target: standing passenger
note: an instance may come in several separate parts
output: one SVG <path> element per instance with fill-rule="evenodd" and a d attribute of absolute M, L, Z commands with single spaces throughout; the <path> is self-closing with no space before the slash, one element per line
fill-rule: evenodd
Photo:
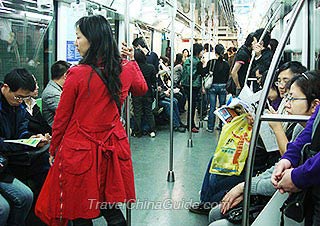
<path fill-rule="evenodd" d="M 63 85 L 64 85 L 66 77 L 66 73 L 70 66 L 71 66 L 68 62 L 60 60 L 60 61 L 55 62 L 51 67 L 51 79 L 43 91 L 42 96 L 43 117 L 45 118 L 50 126 L 52 126 L 53 121 L 56 109 L 59 103 Z"/>
<path fill-rule="evenodd" d="M 217 96 L 219 99 L 219 103 L 220 107 L 226 104 L 226 83 L 228 79 L 230 67 L 227 61 L 223 60 L 224 50 L 224 46 L 221 44 L 217 44 L 215 47 L 215 53 L 218 60 L 210 60 L 207 64 L 205 71 L 208 73 L 213 72 L 213 82 L 211 86 L 208 90 L 209 99 L 210 103 L 210 107 L 208 120 L 208 124 L 207 131 L 212 133 L 214 128 L 215 122 L 215 117 L 214 113 L 216 106 Z M 217 130 L 221 130 L 222 124 L 221 119 L 218 127 L 217 125 Z"/>
<path fill-rule="evenodd" d="M 158 55 L 154 52 L 149 50 L 149 49 L 142 37 L 139 37 L 133 40 L 132 44 L 136 49 L 141 49 L 146 56 L 146 61 L 148 64 L 152 64 L 155 68 L 155 69 L 158 74 L 159 68 L 159 59 Z"/>
<path fill-rule="evenodd" d="M 120 120 L 120 107 L 130 91 L 137 96 L 145 94 L 148 87 L 138 66 L 134 61 L 121 60 L 120 54 L 112 33 L 111 24 L 102 16 L 84 16 L 76 22 L 76 38 L 75 45 L 82 58 L 78 65 L 68 70 L 67 77 L 55 117 L 52 130 L 53 134 L 50 149 L 50 162 L 52 166 L 37 202 L 36 213 L 47 225 L 66 225 L 68 220 L 73 220 L 73 225 L 93 225 L 91 220 L 101 215 L 107 220 L 109 226 L 125 226 L 126 222 L 120 209 L 115 204 L 119 202 L 129 202 L 135 199 L 134 182 L 130 148 L 126 133 Z"/>
<path fill-rule="evenodd" d="M 136 137 L 141 137 L 143 132 L 142 127 L 143 116 L 145 117 L 145 121 L 149 126 L 150 129 L 149 134 L 153 139 L 156 135 L 155 130 L 155 123 L 154 116 L 152 110 L 152 105 L 154 97 L 153 96 L 153 91 L 156 87 L 156 72 L 154 66 L 146 63 L 146 57 L 144 53 L 139 49 L 134 50 L 134 57 L 138 64 L 148 85 L 148 89 L 147 93 L 143 96 L 138 97 L 134 96 L 132 98 L 134 110 L 135 127 L 133 132 Z"/>

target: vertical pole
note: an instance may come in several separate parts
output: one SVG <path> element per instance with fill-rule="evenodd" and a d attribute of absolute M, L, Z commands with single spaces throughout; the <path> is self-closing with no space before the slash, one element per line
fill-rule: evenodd
<path fill-rule="evenodd" d="M 201 5 L 201 32 L 202 42 L 202 46 L 204 46 L 205 32 L 205 0 L 202 0 Z M 201 88 L 200 93 L 201 91 L 200 109 L 200 113 L 199 128 L 203 128 L 203 100 L 204 94 L 202 93 L 203 85 L 203 80 L 201 76 Z M 209 47 L 209 60 L 210 58 L 210 45 Z"/>
<path fill-rule="evenodd" d="M 191 28 L 192 32 L 191 39 L 191 50 L 190 63 L 191 61 L 190 70 L 190 79 L 189 101 L 188 106 L 189 104 L 189 137 L 187 146 L 189 147 L 193 147 L 192 136 L 192 127 L 191 123 L 193 119 L 192 118 L 192 83 L 193 65 L 193 50 L 194 36 L 195 18 L 195 0 L 190 0 L 191 2 Z"/>
<path fill-rule="evenodd" d="M 171 80 L 170 99 L 170 136 L 169 165 L 169 169 L 167 177 L 167 181 L 170 182 L 174 182 L 175 180 L 173 168 L 173 101 L 174 95 L 173 97 L 174 91 L 173 93 L 174 85 L 174 58 L 175 32 L 175 26 L 174 28 L 175 21 L 175 17 L 177 9 L 177 5 L 176 0 L 174 0 L 171 8 L 172 12 L 171 19 L 171 34 L 170 38 L 171 48 Z"/>
<path fill-rule="evenodd" d="M 125 106 L 125 110 L 126 130 L 129 141 L 130 144 L 130 98 L 130 93 L 129 92 L 127 99 L 126 97 Z M 130 22 L 129 13 L 129 0 L 126 0 L 125 11 L 125 41 L 129 47 L 130 36 L 129 33 L 129 20 Z M 126 207 L 126 217 L 127 225 L 130 226 L 131 226 L 131 203 L 127 202 Z"/>

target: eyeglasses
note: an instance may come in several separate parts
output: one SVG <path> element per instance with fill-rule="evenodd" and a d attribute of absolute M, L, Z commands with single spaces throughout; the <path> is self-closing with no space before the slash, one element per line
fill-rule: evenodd
<path fill-rule="evenodd" d="M 283 82 L 276 81 L 275 83 L 274 81 L 275 86 L 277 86 L 277 87 L 281 85 L 281 86 L 285 86 L 287 83 L 287 81 L 283 81 Z"/>
<path fill-rule="evenodd" d="M 289 102 L 297 100 L 307 100 L 306 96 L 305 98 L 299 97 L 295 97 L 297 98 L 290 96 L 292 95 L 285 95 L 285 98 L 287 102 Z"/>
<path fill-rule="evenodd" d="M 14 96 L 13 98 L 18 101 L 23 101 L 28 100 L 32 97 L 29 96 L 25 97 L 18 96 Z"/>

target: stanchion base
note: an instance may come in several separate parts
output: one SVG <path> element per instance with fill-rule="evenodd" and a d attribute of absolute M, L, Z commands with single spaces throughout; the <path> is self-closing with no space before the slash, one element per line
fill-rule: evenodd
<path fill-rule="evenodd" d="M 199 128 L 203 128 L 203 121 L 199 121 Z"/>
<path fill-rule="evenodd" d="M 193 147 L 193 144 L 192 139 L 188 139 L 188 142 L 187 147 Z"/>
<path fill-rule="evenodd" d="M 168 171 L 167 180 L 169 182 L 174 182 L 175 180 L 174 171 Z"/>

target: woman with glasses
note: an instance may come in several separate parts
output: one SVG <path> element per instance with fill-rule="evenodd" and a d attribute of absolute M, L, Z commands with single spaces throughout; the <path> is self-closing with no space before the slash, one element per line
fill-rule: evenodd
<path fill-rule="evenodd" d="M 308 121 L 304 130 L 295 141 L 288 144 L 287 151 L 274 169 L 272 176 L 272 183 L 281 193 L 288 192 L 297 192 L 305 189 L 309 189 L 310 199 L 307 199 L 306 204 L 309 208 L 306 214 L 305 225 L 320 225 L 320 206 L 319 187 L 320 183 L 319 179 L 319 154 L 318 152 L 320 148 L 319 139 L 320 132 L 319 129 L 319 123 L 320 85 L 320 72 L 311 71 L 313 72 L 303 73 L 293 79 L 289 95 L 287 98 L 287 105 L 289 109 L 298 108 L 300 110 L 300 114 L 305 114 L 309 112 L 313 113 L 312 117 Z M 307 159 L 303 164 L 299 166 L 302 155 L 301 151 L 305 145 L 311 142 L 310 149 L 314 152 L 314 156 Z M 307 106 L 307 111 L 301 110 Z"/>
<path fill-rule="evenodd" d="M 302 74 L 295 77 L 288 83 L 289 93 L 289 101 L 287 101 L 286 108 L 289 115 L 305 115 L 309 116 L 315 113 L 319 107 L 320 99 L 320 74 L 317 75 L 312 72 L 309 72 L 304 75 L 309 79 L 304 78 Z M 237 206 L 243 200 L 244 182 L 237 185 L 226 194 L 222 200 L 221 205 L 211 210 L 209 217 L 209 223 L 212 222 L 209 226 L 218 226 L 233 225 L 225 219 L 223 219 L 225 214 L 231 209 Z M 257 195 L 272 196 L 276 189 L 273 186 L 270 179 L 274 168 L 278 168 L 278 166 L 282 160 L 275 165 L 277 166 L 269 169 L 257 176 L 252 178 L 251 189 L 251 195 Z M 302 128 L 307 124 L 302 122 L 295 127 L 293 138 L 296 137 L 292 143 L 296 143 L 299 138 L 298 134 L 301 132 Z M 283 155 L 286 156 L 287 152 Z"/>
<path fill-rule="evenodd" d="M 72 220 L 74 226 L 83 225 L 93 225 L 91 219 L 96 218 L 102 215 L 110 226 L 125 226 L 126 222 L 122 213 L 116 203 L 123 202 L 132 202 L 135 198 L 134 180 L 130 148 L 127 135 L 120 119 L 121 106 L 130 91 L 135 96 L 142 96 L 147 92 L 148 87 L 136 62 L 121 59 L 118 47 L 113 37 L 112 29 L 108 21 L 101 15 L 81 17 L 76 23 L 76 38 L 75 45 L 82 58 L 77 66 L 70 68 L 67 72 L 67 76 L 52 128 L 52 139 L 49 151 L 51 155 L 49 161 L 52 166 L 50 170 L 37 202 L 36 213 L 47 225 L 66 225 L 68 220 Z M 125 51 L 134 60 L 132 48 L 130 48 Z"/>

